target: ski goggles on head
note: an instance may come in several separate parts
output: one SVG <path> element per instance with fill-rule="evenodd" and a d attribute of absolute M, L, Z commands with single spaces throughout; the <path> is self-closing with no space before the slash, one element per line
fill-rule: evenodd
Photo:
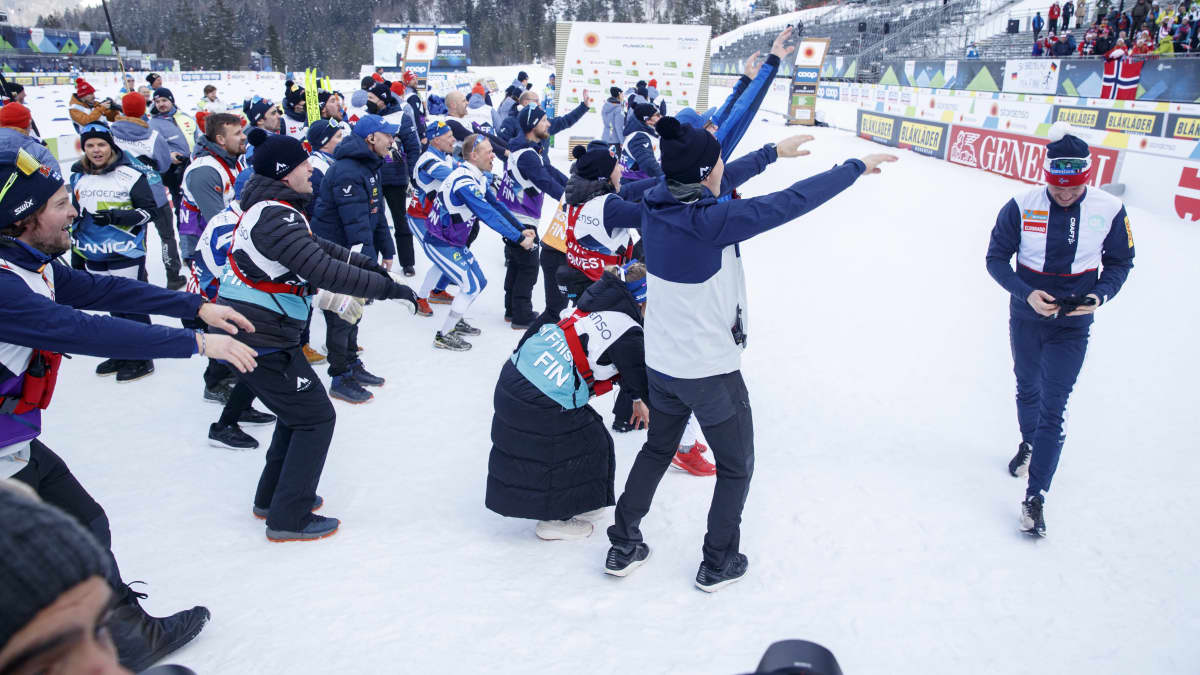
<path fill-rule="evenodd" d="M 647 293 L 647 278 L 644 276 L 636 281 L 626 279 L 626 273 L 631 267 L 640 261 L 632 260 L 620 267 L 620 276 L 626 287 L 634 298 L 637 303 L 642 303 L 646 301 Z"/>
<path fill-rule="evenodd" d="M 432 140 L 446 133 L 450 133 L 451 130 L 448 124 L 444 121 L 439 120 L 439 121 L 429 124 L 426 129 L 426 134 L 427 140 Z"/>
<path fill-rule="evenodd" d="M 1063 187 L 1070 186 L 1077 186 L 1086 183 L 1089 178 L 1092 165 L 1090 158 L 1080 158 L 1063 157 L 1059 158 L 1047 158 L 1044 163 L 1044 171 L 1046 182 L 1051 185 Z"/>

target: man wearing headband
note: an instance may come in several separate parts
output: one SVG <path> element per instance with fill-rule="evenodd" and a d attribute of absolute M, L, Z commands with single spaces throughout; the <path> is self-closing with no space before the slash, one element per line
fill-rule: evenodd
<path fill-rule="evenodd" d="M 1064 418 L 1068 399 L 1084 361 L 1094 311 L 1117 294 L 1133 266 L 1134 246 L 1129 218 L 1121 201 L 1109 193 L 1087 186 L 1096 183 L 1088 144 L 1068 133 L 1066 123 L 1056 123 L 1051 130 L 1044 168 L 1045 185 L 1016 196 L 1002 208 L 993 229 L 986 259 L 988 273 L 1010 294 L 1010 338 L 1017 384 L 1016 403 L 1022 440 L 1008 468 L 1012 476 L 1029 476 L 1021 514 L 1021 530 L 1033 536 L 1045 537 L 1044 504 L 1064 442 Z M 1014 254 L 1018 258 L 1016 271 L 1009 263 Z"/>

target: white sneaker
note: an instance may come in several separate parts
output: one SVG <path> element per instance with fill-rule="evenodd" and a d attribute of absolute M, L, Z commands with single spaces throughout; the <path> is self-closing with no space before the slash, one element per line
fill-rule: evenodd
<path fill-rule="evenodd" d="M 587 538 L 593 533 L 593 524 L 575 517 L 568 520 L 539 521 L 535 531 L 538 538 L 545 540 L 570 540 Z"/>
<path fill-rule="evenodd" d="M 601 520 L 606 516 L 608 507 L 602 507 L 597 509 L 576 515 L 574 518 L 589 521 Z"/>

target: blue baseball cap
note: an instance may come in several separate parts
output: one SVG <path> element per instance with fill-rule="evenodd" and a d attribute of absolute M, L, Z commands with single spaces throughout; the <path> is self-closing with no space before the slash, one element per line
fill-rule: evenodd
<path fill-rule="evenodd" d="M 394 136 L 400 132 L 400 126 L 387 123 L 380 115 L 369 114 L 360 118 L 355 124 L 352 131 L 355 135 L 365 139 L 373 133 L 379 132 Z"/>
<path fill-rule="evenodd" d="M 452 133 L 452 130 L 446 122 L 442 120 L 439 120 L 434 122 L 430 122 L 426 128 L 426 136 L 427 140 L 432 140 L 447 133 Z"/>

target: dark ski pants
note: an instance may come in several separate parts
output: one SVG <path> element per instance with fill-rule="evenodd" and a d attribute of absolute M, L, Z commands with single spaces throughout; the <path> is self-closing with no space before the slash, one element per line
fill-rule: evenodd
<path fill-rule="evenodd" d="M 326 323 L 326 344 L 328 364 L 328 374 L 333 377 L 349 372 L 353 364 L 358 358 L 357 343 L 358 325 L 350 323 L 342 319 L 334 312 L 323 310 Z"/>
<path fill-rule="evenodd" d="M 504 315 L 511 318 L 513 324 L 527 326 L 534 322 L 538 315 L 533 311 L 532 300 L 533 289 L 537 282 L 539 266 L 537 249 L 527 251 L 518 245 L 505 239 L 505 262 L 507 270 L 504 285 Z"/>
<path fill-rule="evenodd" d="M 397 253 L 397 263 L 402 267 L 413 267 L 415 263 L 415 255 L 413 237 L 407 221 L 406 213 L 407 199 L 407 186 L 399 186 L 387 185 L 382 188 L 383 195 L 388 209 L 392 217 Z"/>
<path fill-rule="evenodd" d="M 111 549 L 111 535 L 108 518 L 102 507 L 89 495 L 59 456 L 37 439 L 31 442 L 29 463 L 11 477 L 31 487 L 43 501 L 62 510 L 78 521 L 80 525 L 92 534 L 108 555 L 110 567 L 107 579 L 120 598 L 124 598 L 127 591 L 120 577 L 119 570 Z"/>
<path fill-rule="evenodd" d="M 278 419 L 254 499 L 254 506 L 270 509 L 266 525 L 273 530 L 297 531 L 307 524 L 335 425 L 335 411 L 323 385 L 297 345 L 285 350 L 258 355 L 258 367 L 250 373 L 238 373 L 239 381 L 245 382 L 251 390 Z"/>
<path fill-rule="evenodd" d="M 1038 321 L 1010 318 L 1010 337 L 1017 385 L 1016 400 L 1019 425 L 1023 441 L 1031 443 L 1033 451 L 1030 463 L 1027 494 L 1048 491 L 1058 464 L 1065 438 L 1064 424 L 1067 403 L 1084 361 L 1089 335 L 1089 326 L 1057 326 L 1051 321 Z"/>
<path fill-rule="evenodd" d="M 94 261 L 85 261 L 85 267 L 87 271 L 96 274 L 134 278 L 145 283 L 148 279 L 144 257 L 140 258 L 108 262 Z M 111 312 L 111 316 L 147 324 L 151 323 L 150 317 L 146 314 L 133 313 Z"/>
<path fill-rule="evenodd" d="M 656 489 L 678 447 L 690 415 L 694 413 L 714 454 L 717 473 L 716 482 L 708 516 L 708 528 L 702 549 L 704 561 L 714 568 L 723 568 L 727 558 L 739 551 L 741 516 L 753 472 L 754 457 L 752 415 L 745 384 L 739 371 L 698 379 L 675 379 L 648 370 L 650 421 L 646 443 L 642 446 L 629 473 L 623 493 L 617 503 L 614 524 L 607 529 L 613 546 L 629 549 L 644 539 L 639 528 L 642 519 L 648 512 Z"/>
<path fill-rule="evenodd" d="M 229 399 L 222 411 L 218 424 L 228 426 L 238 422 L 242 413 L 250 407 L 254 399 L 254 394 L 244 382 L 237 380 L 231 390 Z M 209 359 L 209 363 L 203 375 L 206 388 L 212 389 L 228 378 L 236 378 L 235 372 L 226 362 L 213 359 Z"/>
<path fill-rule="evenodd" d="M 544 244 L 539 247 L 539 260 L 542 274 L 545 297 L 545 313 L 557 317 L 568 306 L 568 300 L 566 294 L 560 287 L 557 276 L 557 272 L 560 265 L 565 265 L 567 261 L 565 253 Z"/>
<path fill-rule="evenodd" d="M 174 214 L 170 205 L 164 205 L 158 209 L 153 221 L 161 243 L 161 255 L 168 282 L 181 275 L 182 263 L 175 232 Z"/>

